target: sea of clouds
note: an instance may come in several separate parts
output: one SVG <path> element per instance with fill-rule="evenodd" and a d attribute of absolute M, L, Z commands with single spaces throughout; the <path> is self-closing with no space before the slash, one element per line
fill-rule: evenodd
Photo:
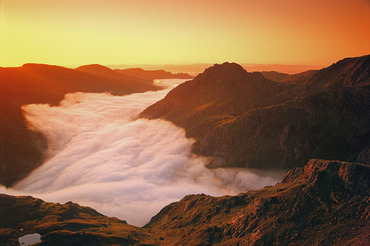
<path fill-rule="evenodd" d="M 37 169 L 11 189 L 0 188 L 0 192 L 16 195 L 31 195 L 50 202 L 62 202 L 72 201 L 85 206 L 89 206 L 106 215 L 117 217 L 137 226 L 143 226 L 166 205 L 179 200 L 186 195 L 203 193 L 216 196 L 225 195 L 232 195 L 275 184 L 282 176 L 273 176 L 259 175 L 246 169 L 208 169 L 204 166 L 208 160 L 203 157 L 193 155 L 190 150 L 194 140 L 186 138 L 184 130 L 167 121 L 159 119 L 155 120 L 139 119 L 138 115 L 148 106 L 163 98 L 170 89 L 185 80 L 163 80 L 155 82 L 163 85 L 166 89 L 122 96 L 114 96 L 103 93 L 81 93 L 67 94 L 59 106 L 53 107 L 46 104 L 33 104 L 23 106 L 24 114 L 30 126 L 41 132 L 47 137 L 49 145 L 45 162 Z"/>

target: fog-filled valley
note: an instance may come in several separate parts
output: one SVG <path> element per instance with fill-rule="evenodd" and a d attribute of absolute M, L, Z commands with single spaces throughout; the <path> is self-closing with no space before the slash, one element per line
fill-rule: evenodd
<path fill-rule="evenodd" d="M 147 107 L 163 98 L 169 90 L 185 80 L 156 80 L 156 84 L 166 88 L 162 90 L 131 94 L 126 96 L 113 96 L 107 93 L 79 93 L 67 94 L 59 106 L 51 106 L 47 104 L 37 104 L 23 105 L 22 110 L 29 127 L 41 132 L 47 138 L 48 146 L 44 164 L 5 193 L 31 195 L 52 202 L 63 202 L 71 201 L 94 208 L 105 215 L 118 217 L 133 225 L 142 226 L 164 206 L 180 199 L 186 195 L 203 193 L 216 196 L 233 195 L 273 184 L 280 180 L 284 172 L 276 172 L 266 175 L 257 174 L 245 169 L 238 168 L 218 169 L 209 169 L 205 167 L 208 159 L 191 153 L 191 146 L 194 141 L 185 137 L 185 131 L 170 122 L 161 119 L 151 120 L 138 118 L 139 113 Z"/>

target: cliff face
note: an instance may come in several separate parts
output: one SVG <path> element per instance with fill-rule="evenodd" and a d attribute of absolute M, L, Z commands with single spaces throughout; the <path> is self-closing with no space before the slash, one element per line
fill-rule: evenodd
<path fill-rule="evenodd" d="M 26 64 L 19 68 L 0 68 L 0 184 L 9 186 L 18 180 L 22 179 L 34 169 L 42 162 L 47 145 L 46 139 L 40 134 L 28 129 L 24 121 L 21 110 L 21 106 L 25 104 L 36 103 L 48 103 L 54 105 L 58 104 L 64 97 L 65 94 L 79 91 L 86 92 L 111 92 L 112 94 L 119 95 L 150 90 L 160 89 L 153 85 L 152 81 L 136 78 L 126 76 L 104 67 L 89 67 L 88 71 L 81 71 L 62 67 L 39 64 Z"/>
<path fill-rule="evenodd" d="M 29 197 L 14 197 L 0 194 L 0 243 L 11 245 L 19 237 L 29 233 L 41 233 L 42 245 L 110 245 L 114 244 L 125 245 L 339 245 L 366 245 L 370 239 L 370 210 L 368 205 L 370 193 L 370 167 L 360 164 L 336 161 L 310 160 L 304 168 L 297 168 L 290 171 L 281 182 L 273 186 L 235 196 L 213 197 L 205 195 L 190 195 L 165 207 L 143 228 L 133 227 L 118 219 L 106 217 L 89 208 L 79 206 L 70 202 L 63 205 L 48 203 Z"/>
<path fill-rule="evenodd" d="M 312 160 L 305 167 L 292 170 L 285 177 L 282 182 L 272 187 L 267 187 L 258 191 L 253 191 L 233 197 L 212 197 L 205 195 L 192 195 L 185 198 L 164 208 L 160 213 L 156 215 L 146 227 L 150 229 L 164 239 L 164 245 L 177 245 L 181 244 L 190 245 L 366 245 L 369 239 L 370 231 L 368 199 L 369 199 L 370 167 L 361 165 L 334 161 Z"/>
<path fill-rule="evenodd" d="M 209 68 L 204 73 L 172 90 L 165 98 L 143 111 L 141 116 L 147 118 L 165 118 L 186 129 L 187 135 L 196 139 L 193 150 L 196 154 L 213 157 L 215 161 L 209 166 L 229 166 L 267 168 L 290 168 L 294 166 L 302 166 L 311 158 L 337 159 L 370 163 L 370 110 L 370 95 L 369 56 L 355 58 L 347 58 L 319 71 L 313 71 L 296 75 L 279 77 L 280 83 L 265 79 L 261 73 L 248 73 L 238 65 L 226 63 Z"/>

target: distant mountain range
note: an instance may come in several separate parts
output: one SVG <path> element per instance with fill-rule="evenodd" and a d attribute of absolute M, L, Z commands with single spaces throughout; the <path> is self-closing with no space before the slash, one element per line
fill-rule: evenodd
<path fill-rule="evenodd" d="M 115 95 L 121 95 L 160 89 L 153 82 L 151 77 L 146 74 L 147 73 L 154 77 L 158 74 L 162 76 L 165 75 L 171 77 L 171 73 L 146 71 L 142 71 L 142 74 L 128 75 L 100 65 L 90 65 L 84 66 L 74 69 L 70 69 L 58 66 L 54 66 L 41 64 L 26 64 L 21 67 L 13 68 L 0 68 L 0 91 L 1 95 L 0 100 L 0 172 L 0 184 L 11 186 L 14 182 L 23 178 L 34 169 L 41 164 L 47 145 L 46 139 L 42 135 L 27 128 L 22 115 L 21 108 L 22 105 L 34 103 L 47 103 L 52 105 L 56 105 L 63 99 L 65 94 L 75 92 L 109 92 Z"/>
<path fill-rule="evenodd" d="M 190 195 L 165 207 L 143 228 L 134 227 L 119 219 L 106 217 L 92 209 L 70 202 L 63 204 L 48 203 L 32 197 L 19 197 L 0 195 L 0 245 L 17 245 L 17 238 L 26 234 L 39 233 L 43 242 L 37 245 L 180 245 L 335 245 L 339 246 L 368 245 L 370 234 L 369 212 L 368 200 L 370 193 L 370 167 L 365 165 L 335 161 L 311 160 L 305 167 L 291 170 L 282 181 L 274 186 L 236 196 L 213 197 L 206 195 Z"/>
<path fill-rule="evenodd" d="M 210 67 L 191 81 L 185 82 L 174 89 L 162 100 L 149 107 L 141 113 L 142 117 L 151 119 L 164 118 L 186 129 L 187 136 L 197 139 L 192 149 L 194 153 L 214 158 L 209 167 L 229 166 L 278 169 L 285 168 L 300 167 L 313 158 L 342 160 L 370 163 L 370 55 L 361 57 L 344 59 L 326 68 L 316 71 L 309 71 L 295 75 L 290 75 L 270 72 L 262 73 L 257 72 L 249 73 L 236 63 L 226 63 Z"/>
<path fill-rule="evenodd" d="M 260 72 L 265 71 L 276 71 L 280 73 L 295 74 L 303 72 L 309 70 L 318 70 L 326 66 L 323 65 L 300 65 L 278 64 L 256 64 L 244 63 L 240 65 L 248 71 L 256 71 Z M 173 73 L 187 73 L 195 76 L 203 72 L 207 68 L 212 66 L 212 63 L 189 63 L 187 64 L 162 64 L 158 65 L 142 64 L 135 66 L 147 70 L 159 70 L 164 69 Z M 122 64 L 120 65 L 109 65 L 110 68 L 115 69 L 131 68 L 133 65 L 126 65 Z"/>
<path fill-rule="evenodd" d="M 130 76 L 144 78 L 152 80 L 155 79 L 171 79 L 175 78 L 180 79 L 192 79 L 193 77 L 186 73 L 176 73 L 174 74 L 170 72 L 163 70 L 144 70 L 140 68 L 130 68 L 126 69 L 115 69 L 115 71 L 125 75 Z"/>

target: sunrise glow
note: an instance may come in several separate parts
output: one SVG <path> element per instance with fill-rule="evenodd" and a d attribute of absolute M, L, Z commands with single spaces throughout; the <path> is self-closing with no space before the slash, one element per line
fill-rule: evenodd
<path fill-rule="evenodd" d="M 31 1 L 21 0 L 0 0 L 0 66 L 19 66 L 29 62 L 53 64 L 72 67 L 84 64 L 97 63 L 105 65 L 130 64 L 169 64 L 212 63 L 230 61 L 241 63 L 326 65 L 344 57 L 364 55 L 370 53 L 370 2 L 365 0 L 344 1 L 344 0 L 313 1 L 223 0 L 201 0 L 195 1 L 175 0 L 140 0 L 136 1 L 118 0 L 68 0 L 58 1 L 36 0 Z"/>

